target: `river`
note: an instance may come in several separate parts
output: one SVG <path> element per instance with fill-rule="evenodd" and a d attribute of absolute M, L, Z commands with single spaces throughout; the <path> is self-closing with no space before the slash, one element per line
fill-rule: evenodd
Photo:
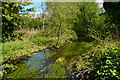
<path fill-rule="evenodd" d="M 63 79 L 67 78 L 71 78 L 72 76 L 72 74 L 70 72 L 72 71 L 72 69 L 68 69 L 71 70 L 71 71 L 67 71 L 67 67 L 73 62 L 68 60 L 70 60 L 74 57 L 72 56 L 76 56 L 80 55 L 90 48 L 87 43 L 71 43 L 66 45 L 65 46 L 65 47 L 59 50 L 55 50 L 47 49 L 45 51 L 37 52 L 37 53 L 32 55 L 31 57 L 27 58 L 23 61 L 20 63 L 15 65 L 15 68 L 12 68 L 12 70 L 8 69 L 8 73 L 3 76 L 2 80 L 6 79 L 7 78 L 13 78 L 17 79 L 22 78 L 65 78 Z M 85 46 L 86 44 L 88 47 L 88 48 Z M 76 62 L 80 62 L 81 61 L 78 61 Z M 77 59 L 79 60 L 79 58 Z M 73 61 L 74 63 L 74 60 Z"/>
<path fill-rule="evenodd" d="M 34 54 L 29 58 L 24 59 L 24 61 L 20 63 L 15 65 L 16 69 L 15 67 L 15 70 L 10 71 L 9 69 L 8 72 L 8 73 L 4 75 L 3 79 L 6 78 L 29 78 L 33 76 L 34 78 L 39 77 L 40 78 L 44 77 L 43 74 L 44 72 L 44 74 L 47 73 L 46 66 L 47 68 L 50 64 L 54 63 L 54 62 L 57 58 L 57 56 L 51 56 L 51 53 L 53 55 L 53 53 L 50 49 L 46 49 L 45 51 L 38 52 L 35 54 Z"/>

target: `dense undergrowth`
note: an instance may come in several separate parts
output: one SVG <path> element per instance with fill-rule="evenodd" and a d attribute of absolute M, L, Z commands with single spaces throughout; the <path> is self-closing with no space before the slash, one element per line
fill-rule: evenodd
<path fill-rule="evenodd" d="M 56 47 L 57 39 L 57 37 L 51 37 L 53 38 L 48 37 L 44 37 L 40 36 L 40 33 L 35 33 L 31 35 L 30 35 L 26 37 L 26 36 L 22 38 L 22 40 L 9 41 L 9 42 L 2 43 L 2 55 L 4 59 L 5 57 L 5 60 L 11 58 L 9 57 L 13 57 L 13 58 L 28 54 L 35 52 L 37 52 L 46 48 L 54 46 Z M 67 42 L 63 39 L 60 40 L 61 43 L 60 44 L 61 46 L 65 43 Z M 60 47 L 59 45 L 58 48 Z M 68 38 L 69 40 L 69 37 Z"/>
<path fill-rule="evenodd" d="M 65 47 L 66 49 L 60 52 L 61 54 L 59 58 L 57 59 L 55 63 L 57 63 L 63 67 L 66 67 L 67 73 L 70 74 L 74 74 L 70 77 L 75 78 L 80 78 L 84 80 L 86 79 L 91 80 L 107 80 L 107 79 L 111 80 L 115 80 L 120 79 L 120 70 L 119 72 L 120 61 L 119 56 L 120 58 L 120 43 L 115 41 L 114 42 L 110 41 L 111 42 L 102 43 L 102 46 L 101 44 L 97 44 L 82 42 L 83 43 L 78 42 L 80 43 L 69 44 Z M 75 45 L 73 44 L 78 44 L 76 45 L 74 46 L 76 47 L 72 47 Z M 73 49 L 76 48 L 75 50 Z M 77 75 L 74 75 L 75 74 Z"/>
<path fill-rule="evenodd" d="M 95 57 L 94 55 L 93 62 L 93 69 L 94 69 L 96 74 L 95 75 L 94 73 L 95 77 L 94 79 L 103 80 L 109 79 L 110 80 L 115 80 L 120 79 L 120 69 L 119 71 L 120 65 L 120 57 L 119 59 L 120 55 L 120 42 L 115 42 L 114 44 L 113 42 L 111 46 L 100 46 L 102 47 L 94 51 Z"/>
<path fill-rule="evenodd" d="M 46 3 L 48 2 L 41 3 L 41 7 L 43 7 L 43 12 L 40 16 L 35 18 L 34 15 L 27 13 L 30 11 L 34 11 L 34 8 L 32 8 L 25 10 L 24 7 L 33 3 L 29 2 L 3 2 L 1 7 L 2 11 L 2 28 L 3 26 L 2 34 L 2 39 L 0 38 L 3 42 L 1 44 L 0 48 L 2 48 L 2 54 L 0 54 L 0 77 L 3 77 L 6 73 L 8 78 L 16 78 L 14 77 L 21 78 L 27 78 L 25 77 L 32 78 L 67 78 L 69 73 L 71 78 L 76 78 L 84 80 L 116 80 L 120 79 L 120 36 L 119 11 L 120 13 L 119 6 L 120 2 L 116 3 L 108 3 L 106 2 L 103 4 L 105 11 L 101 8 L 100 8 L 98 3 L 93 2 L 87 3 L 81 2 L 73 3 L 75 2 L 69 3 L 65 3 L 67 2 L 61 3 Z M 53 56 L 57 56 L 57 59 L 51 64 L 46 67 L 42 70 L 43 72 L 48 69 L 48 73 L 40 75 L 40 74 L 33 71 L 36 70 L 36 67 L 26 69 L 24 73 L 24 67 L 27 65 L 23 64 L 19 65 L 20 61 L 22 62 L 22 58 L 30 57 L 37 52 L 48 48 L 56 50 L 56 52 L 51 54 L 49 58 L 52 58 Z M 35 61 L 34 63 L 38 64 L 38 68 L 42 62 Z M 109 6 L 115 6 L 113 8 Z M 19 72 L 23 68 L 23 71 Z M 20 13 L 20 11 L 23 12 L 24 13 Z M 34 31 L 29 31 L 32 30 Z"/>
<path fill-rule="evenodd" d="M 1 56 L 2 56 L 1 62 L 4 63 L 2 67 L 4 68 L 2 69 L 7 68 L 11 68 L 9 69 L 13 68 L 14 71 L 14 66 L 13 63 L 16 64 L 21 60 L 21 58 L 29 57 L 33 54 L 34 54 L 39 51 L 43 50 L 47 48 L 59 48 L 63 45 L 67 43 L 66 39 L 67 40 L 71 38 L 67 37 L 66 38 L 65 40 L 63 39 L 60 40 L 61 43 L 60 44 L 56 46 L 56 45 L 58 38 L 56 37 L 51 37 L 53 38 L 47 37 L 43 37 L 39 35 L 41 35 L 40 32 L 38 32 L 31 34 L 26 36 L 26 35 L 21 38 L 21 40 L 10 41 L 8 42 L 2 43 L 2 52 Z M 3 72 L 4 73 L 6 74 L 7 73 L 4 69 Z M 52 54 L 51 56 L 53 56 Z M 12 65 L 13 67 L 11 67 Z"/>
<path fill-rule="evenodd" d="M 120 75 L 119 71 L 120 61 L 119 56 L 120 58 L 120 42 L 116 41 L 111 41 L 107 42 L 103 42 L 99 43 L 93 42 L 70 42 L 66 45 L 56 51 L 58 51 L 59 58 L 53 64 L 49 65 L 48 70 L 50 66 L 51 67 L 52 67 L 50 72 L 44 75 L 45 78 L 65 78 L 66 74 L 72 74 L 77 72 L 80 73 L 79 75 L 83 80 L 86 79 L 86 78 L 91 80 L 92 79 L 102 80 L 111 79 L 120 79 Z M 52 41 L 51 39 L 43 38 L 43 43 L 41 37 L 35 37 L 35 34 L 28 37 L 30 38 L 27 39 L 22 41 L 18 40 L 17 40 L 13 42 L 12 41 L 2 44 L 3 46 L 3 51 L 4 53 L 2 54 L 3 58 L 3 60 L 8 61 L 8 62 L 15 59 L 20 56 L 27 55 L 29 56 L 29 53 L 34 52 L 38 52 L 38 51 L 43 49 L 46 48 L 47 43 L 51 42 Z M 11 64 L 5 65 L 7 64 L 3 65 L 3 68 L 11 68 L 13 71 L 18 68 L 17 67 Z M 39 77 L 39 75 L 35 73 L 34 75 L 37 77 Z M 70 77 L 75 78 L 76 78 L 75 74 Z M 86 74 L 84 73 L 87 69 L 88 72 Z M 5 75 L 6 72 L 7 71 L 3 71 Z M 41 44 L 38 44 L 38 42 L 41 42 Z M 32 38 L 31 40 L 31 36 L 32 36 Z M 50 44 L 55 44 L 53 43 L 52 43 Z M 26 77 L 28 77 L 27 74 Z M 53 41 L 54 43 L 54 38 Z M 47 40 L 48 42 L 45 41 Z M 43 47 L 44 46 L 46 47 Z"/>

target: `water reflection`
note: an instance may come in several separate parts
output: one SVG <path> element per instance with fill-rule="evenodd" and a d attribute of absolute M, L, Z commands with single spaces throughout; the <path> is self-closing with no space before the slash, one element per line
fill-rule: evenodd
<path fill-rule="evenodd" d="M 41 74 L 41 70 L 42 70 L 50 64 L 54 62 L 56 59 L 55 57 L 49 58 L 49 57 L 52 52 L 50 49 L 46 49 L 46 50 L 39 52 L 36 53 L 38 54 L 33 54 L 30 58 L 26 58 L 28 59 L 26 60 L 22 63 L 16 65 L 18 68 L 14 71 L 8 74 L 4 75 L 4 78 L 28 78 L 32 76 L 32 77 L 36 76 L 35 77 L 37 76 L 38 77 L 42 76 L 39 74 Z"/>
<path fill-rule="evenodd" d="M 47 62 L 45 61 L 49 59 L 47 58 L 51 55 L 49 55 L 50 51 L 49 49 L 44 50 L 46 51 L 37 52 L 37 54 L 32 55 L 31 58 L 28 59 L 25 63 L 27 64 L 26 69 L 29 68 L 35 68 L 36 72 L 38 70 L 44 69 L 45 65 L 43 65 Z"/>

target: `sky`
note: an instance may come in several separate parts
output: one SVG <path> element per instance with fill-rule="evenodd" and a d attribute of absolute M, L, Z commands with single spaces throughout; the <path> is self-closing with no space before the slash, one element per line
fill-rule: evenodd
<path fill-rule="evenodd" d="M 36 11 L 37 12 L 31 12 L 29 13 L 34 13 L 39 14 L 37 13 L 42 13 L 41 3 L 43 6 L 44 7 L 45 7 L 45 3 L 43 2 L 39 2 L 38 0 L 36 1 L 37 0 L 32 0 L 33 3 L 35 3 L 25 7 L 26 9 L 29 8 L 34 7 Z M 98 0 L 96 1 L 100 3 L 99 6 L 102 7 L 103 5 L 102 4 L 103 0 Z M 46 1 L 44 0 L 39 0 L 42 1 Z"/>
<path fill-rule="evenodd" d="M 31 12 L 34 13 L 38 13 L 42 12 L 42 9 L 40 7 L 42 6 L 39 6 L 43 3 L 41 2 L 33 2 L 34 4 L 29 5 L 25 7 L 25 9 L 34 7 L 37 12 Z"/>

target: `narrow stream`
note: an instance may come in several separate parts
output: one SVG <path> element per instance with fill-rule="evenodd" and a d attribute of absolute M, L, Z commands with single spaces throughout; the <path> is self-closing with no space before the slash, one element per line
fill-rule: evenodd
<path fill-rule="evenodd" d="M 25 78 L 36 77 L 34 78 L 39 77 L 41 78 L 42 76 L 43 78 L 42 74 L 44 73 L 45 74 L 47 72 L 46 67 L 53 63 L 55 63 L 53 62 L 57 59 L 57 55 L 56 57 L 55 55 L 51 57 L 51 53 L 52 55 L 53 53 L 54 52 L 49 49 L 44 50 L 46 51 L 37 52 L 37 53 L 32 55 L 30 58 L 26 58 L 22 63 L 16 65 L 17 68 L 11 72 L 7 73 L 9 74 L 3 75 L 5 76 L 1 79 L 5 80 L 3 79 L 8 78 Z"/>
<path fill-rule="evenodd" d="M 90 47 L 89 45 L 87 49 L 86 50 L 86 46 L 84 47 L 83 45 L 87 45 L 87 43 L 81 43 L 75 42 L 77 43 L 70 43 L 66 45 L 62 48 L 58 50 L 53 50 L 47 49 L 44 51 L 38 52 L 35 54 L 34 54 L 29 58 L 27 58 L 22 62 L 15 65 L 15 68 L 11 68 L 13 69 L 9 71 L 9 70 L 8 68 L 8 73 L 3 76 L 2 80 L 6 79 L 7 78 L 18 78 L 16 79 L 21 78 L 62 78 L 66 79 L 64 78 L 69 78 L 73 77 L 72 73 L 75 72 L 76 72 L 74 68 L 74 62 L 75 62 L 73 59 L 77 60 L 76 61 L 77 62 L 81 62 L 79 61 L 79 57 L 76 57 L 80 55 L 90 48 Z M 74 57 L 76 58 L 73 58 Z"/>

